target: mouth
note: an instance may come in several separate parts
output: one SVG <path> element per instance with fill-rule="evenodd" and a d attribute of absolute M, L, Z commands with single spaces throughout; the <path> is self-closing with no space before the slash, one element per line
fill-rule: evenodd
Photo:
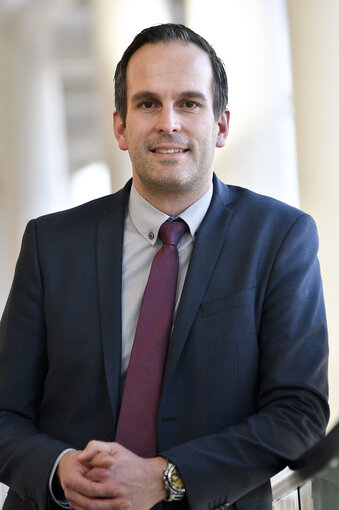
<path fill-rule="evenodd" d="M 165 148 L 155 148 L 150 150 L 152 153 L 167 154 L 171 154 L 184 153 L 188 151 L 188 149 L 176 148 L 167 149 Z"/>

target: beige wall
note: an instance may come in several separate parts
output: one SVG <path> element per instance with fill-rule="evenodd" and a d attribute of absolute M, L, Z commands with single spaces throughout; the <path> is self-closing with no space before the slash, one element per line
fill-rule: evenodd
<path fill-rule="evenodd" d="M 327 309 L 330 343 L 330 381 L 331 427 L 339 420 L 339 275 L 338 267 L 339 257 L 339 133 L 338 125 L 339 109 L 339 2 L 335 0 L 288 0 L 294 83 L 294 93 L 301 207 L 312 214 L 317 222 L 320 240 L 320 256 Z"/>

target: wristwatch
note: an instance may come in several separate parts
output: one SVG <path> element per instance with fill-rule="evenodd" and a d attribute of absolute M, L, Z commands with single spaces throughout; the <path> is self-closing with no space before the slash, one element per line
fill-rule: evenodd
<path fill-rule="evenodd" d="M 186 490 L 183 483 L 178 470 L 174 464 L 168 461 L 168 465 L 164 468 L 163 476 L 164 486 L 168 494 L 167 498 L 164 500 L 167 502 L 179 501 L 183 499 L 185 495 Z"/>

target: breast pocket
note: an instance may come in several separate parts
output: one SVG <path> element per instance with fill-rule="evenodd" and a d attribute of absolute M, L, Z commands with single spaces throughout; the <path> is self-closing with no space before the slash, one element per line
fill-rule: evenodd
<path fill-rule="evenodd" d="M 211 315 L 220 313 L 242 307 L 253 304 L 254 303 L 255 297 L 255 288 L 250 288 L 212 301 L 206 302 L 201 305 L 201 312 L 203 317 L 207 317 Z"/>

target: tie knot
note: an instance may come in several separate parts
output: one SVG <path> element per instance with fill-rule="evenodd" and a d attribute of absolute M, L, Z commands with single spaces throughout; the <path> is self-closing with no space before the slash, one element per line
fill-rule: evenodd
<path fill-rule="evenodd" d="M 172 221 L 167 221 L 162 224 L 159 230 L 159 237 L 163 243 L 163 245 L 173 245 L 177 246 L 184 233 L 187 229 L 187 225 L 184 221 L 180 220 L 176 220 Z"/>

